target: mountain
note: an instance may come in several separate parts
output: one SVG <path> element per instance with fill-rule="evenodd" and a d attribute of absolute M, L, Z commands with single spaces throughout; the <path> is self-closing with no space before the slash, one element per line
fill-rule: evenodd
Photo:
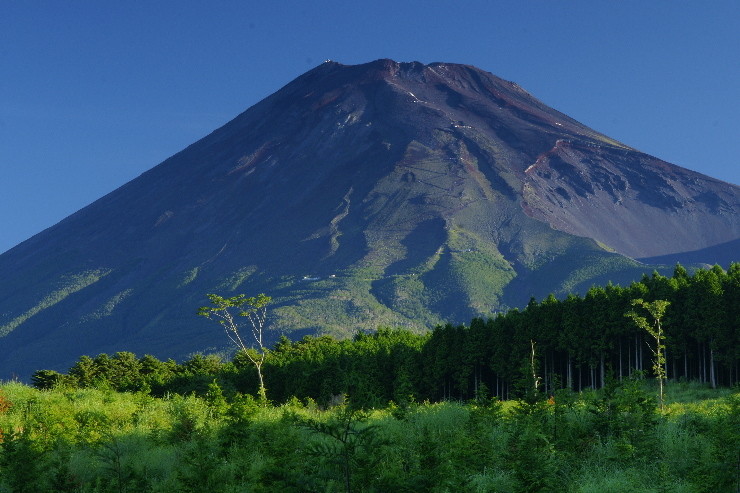
<path fill-rule="evenodd" d="M 180 358 L 192 352 L 224 348 L 228 340 L 215 324 L 195 315 L 197 307 L 207 303 L 206 293 L 254 295 L 263 292 L 275 298 L 269 321 L 274 337 L 283 332 L 292 337 L 321 333 L 343 336 L 385 324 L 423 330 L 444 322 L 462 323 L 554 293 L 585 292 L 592 284 L 627 283 L 656 268 L 668 273 L 684 256 L 691 263 L 729 263 L 740 238 L 740 188 L 665 162 L 624 145 L 546 106 L 519 86 L 471 66 L 437 63 L 428 65 L 381 60 L 352 67 L 329 61 L 302 75 L 206 137 L 52 227 L 0 255 L 0 378 L 25 377 L 38 368 L 66 370 L 80 355 L 128 351 Z M 668 265 L 647 265 L 641 258 Z"/>

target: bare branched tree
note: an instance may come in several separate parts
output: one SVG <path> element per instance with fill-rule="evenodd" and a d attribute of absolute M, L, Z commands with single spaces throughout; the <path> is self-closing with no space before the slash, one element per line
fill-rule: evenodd
<path fill-rule="evenodd" d="M 211 306 L 203 306 L 199 308 L 197 314 L 216 321 L 221 324 L 230 340 L 244 353 L 257 369 L 260 384 L 258 396 L 263 402 L 267 401 L 262 369 L 268 349 L 263 345 L 263 334 L 267 313 L 267 305 L 272 301 L 271 297 L 261 294 L 255 297 L 247 297 L 243 294 L 229 298 L 224 297 L 214 294 L 208 294 L 207 296 L 211 302 Z M 249 319 L 251 332 L 257 347 L 249 346 L 244 342 L 236 316 L 243 316 Z"/>

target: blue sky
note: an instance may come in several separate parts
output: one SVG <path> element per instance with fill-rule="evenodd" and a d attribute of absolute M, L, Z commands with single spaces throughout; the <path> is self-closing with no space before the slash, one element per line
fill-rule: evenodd
<path fill-rule="evenodd" d="M 351 65 L 383 58 L 405 61 L 466 63 L 517 83 L 547 104 L 619 141 L 670 162 L 740 185 L 740 0 L 695 1 L 497 1 L 377 0 L 365 2 L 323 0 L 133 2 L 63 1 L 0 2 L 0 168 L 3 186 L 0 195 L 0 252 L 5 251 L 120 186 L 214 130 L 294 78 L 328 59 Z"/>

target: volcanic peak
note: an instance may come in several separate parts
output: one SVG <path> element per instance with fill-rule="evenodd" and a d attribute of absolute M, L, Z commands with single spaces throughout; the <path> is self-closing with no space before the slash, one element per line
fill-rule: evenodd
<path fill-rule="evenodd" d="M 268 293 L 276 300 L 270 324 L 297 338 L 310 332 L 342 335 L 383 325 L 425 329 L 444 322 L 461 323 L 555 293 L 582 292 L 594 283 L 627 283 L 653 270 L 627 257 L 681 258 L 686 251 L 710 264 L 718 255 L 735 254 L 740 231 L 740 190 L 637 152 L 545 105 L 517 85 L 471 66 L 446 63 L 398 63 L 385 59 L 355 66 L 329 61 L 300 76 L 220 128 L 125 185 L 0 256 L 0 357 L 0 377 L 46 367 L 63 371 L 80 355 L 124 350 L 172 358 L 221 344 L 220 333 L 206 331 L 191 309 L 203 305 L 205 293 Z"/>

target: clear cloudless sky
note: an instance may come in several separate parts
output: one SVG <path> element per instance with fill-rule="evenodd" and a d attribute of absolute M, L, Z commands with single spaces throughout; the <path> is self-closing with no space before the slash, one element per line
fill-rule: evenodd
<path fill-rule="evenodd" d="M 740 185 L 740 0 L 624 0 L 521 0 L 412 0 L 132 1 L 0 1 L 0 249 L 1 253 L 107 194 L 217 128 L 296 77 L 329 59 L 346 64 L 360 64 L 384 57 L 400 61 L 469 63 L 520 85 L 548 105 L 621 142 L 665 160 Z"/>

